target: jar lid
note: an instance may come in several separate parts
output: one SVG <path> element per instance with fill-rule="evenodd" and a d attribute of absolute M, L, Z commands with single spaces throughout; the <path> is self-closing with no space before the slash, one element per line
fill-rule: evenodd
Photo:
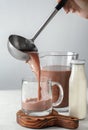
<path fill-rule="evenodd" d="M 73 60 L 72 59 L 71 64 L 81 65 L 79 64 L 85 64 L 85 60 L 78 59 L 80 60 Z"/>

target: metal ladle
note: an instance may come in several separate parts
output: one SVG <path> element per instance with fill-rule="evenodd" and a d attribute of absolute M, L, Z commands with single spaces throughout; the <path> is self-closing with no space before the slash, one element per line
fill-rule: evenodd
<path fill-rule="evenodd" d="M 11 55 L 17 59 L 21 60 L 25 60 L 25 61 L 29 59 L 30 58 L 27 52 L 32 51 L 37 52 L 38 50 L 34 43 L 34 41 L 38 36 L 41 32 L 51 20 L 57 13 L 65 4 L 67 1 L 68 0 L 62 0 L 61 2 L 56 5 L 58 6 L 56 6 L 54 11 L 53 12 L 43 25 L 34 36 L 32 39 L 27 39 L 21 36 L 17 35 L 10 35 L 8 39 L 8 45 L 7 43 L 8 49 Z"/>

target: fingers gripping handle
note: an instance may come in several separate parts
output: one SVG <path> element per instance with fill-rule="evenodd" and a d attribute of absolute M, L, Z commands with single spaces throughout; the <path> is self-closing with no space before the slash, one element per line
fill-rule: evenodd
<path fill-rule="evenodd" d="M 61 0 L 61 2 L 59 2 L 55 8 L 58 10 L 59 10 L 66 4 L 67 0 Z"/>

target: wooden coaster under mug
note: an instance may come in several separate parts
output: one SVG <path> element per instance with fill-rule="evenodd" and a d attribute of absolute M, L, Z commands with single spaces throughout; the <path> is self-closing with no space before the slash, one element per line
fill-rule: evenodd
<path fill-rule="evenodd" d="M 19 110 L 16 115 L 17 121 L 17 123 L 24 127 L 38 129 L 49 127 L 54 126 L 66 128 L 70 129 L 74 129 L 78 128 L 79 124 L 79 119 L 74 117 L 62 115 L 58 114 L 54 109 L 51 114 L 46 116 L 39 116 L 33 117 L 35 116 L 29 116 L 25 114 L 24 114 L 22 110 Z"/>

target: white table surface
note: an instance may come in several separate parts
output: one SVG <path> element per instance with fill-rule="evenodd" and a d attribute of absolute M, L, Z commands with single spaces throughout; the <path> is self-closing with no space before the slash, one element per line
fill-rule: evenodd
<path fill-rule="evenodd" d="M 21 90 L 0 90 L 0 130 L 29 130 L 27 129 L 34 130 L 32 129 L 23 127 L 18 124 L 17 125 L 16 118 L 16 113 L 21 107 Z M 87 118 L 85 120 L 81 120 L 79 124 L 79 128 L 78 126 L 77 130 L 88 130 L 88 115 L 87 113 Z M 51 127 L 49 128 L 44 129 L 46 130 L 50 129 L 53 130 L 57 129 L 64 130 L 68 130 L 63 128 L 57 127 Z M 87 96 L 87 100 L 88 102 L 88 98 Z M 87 94 L 88 96 L 88 93 Z"/>

